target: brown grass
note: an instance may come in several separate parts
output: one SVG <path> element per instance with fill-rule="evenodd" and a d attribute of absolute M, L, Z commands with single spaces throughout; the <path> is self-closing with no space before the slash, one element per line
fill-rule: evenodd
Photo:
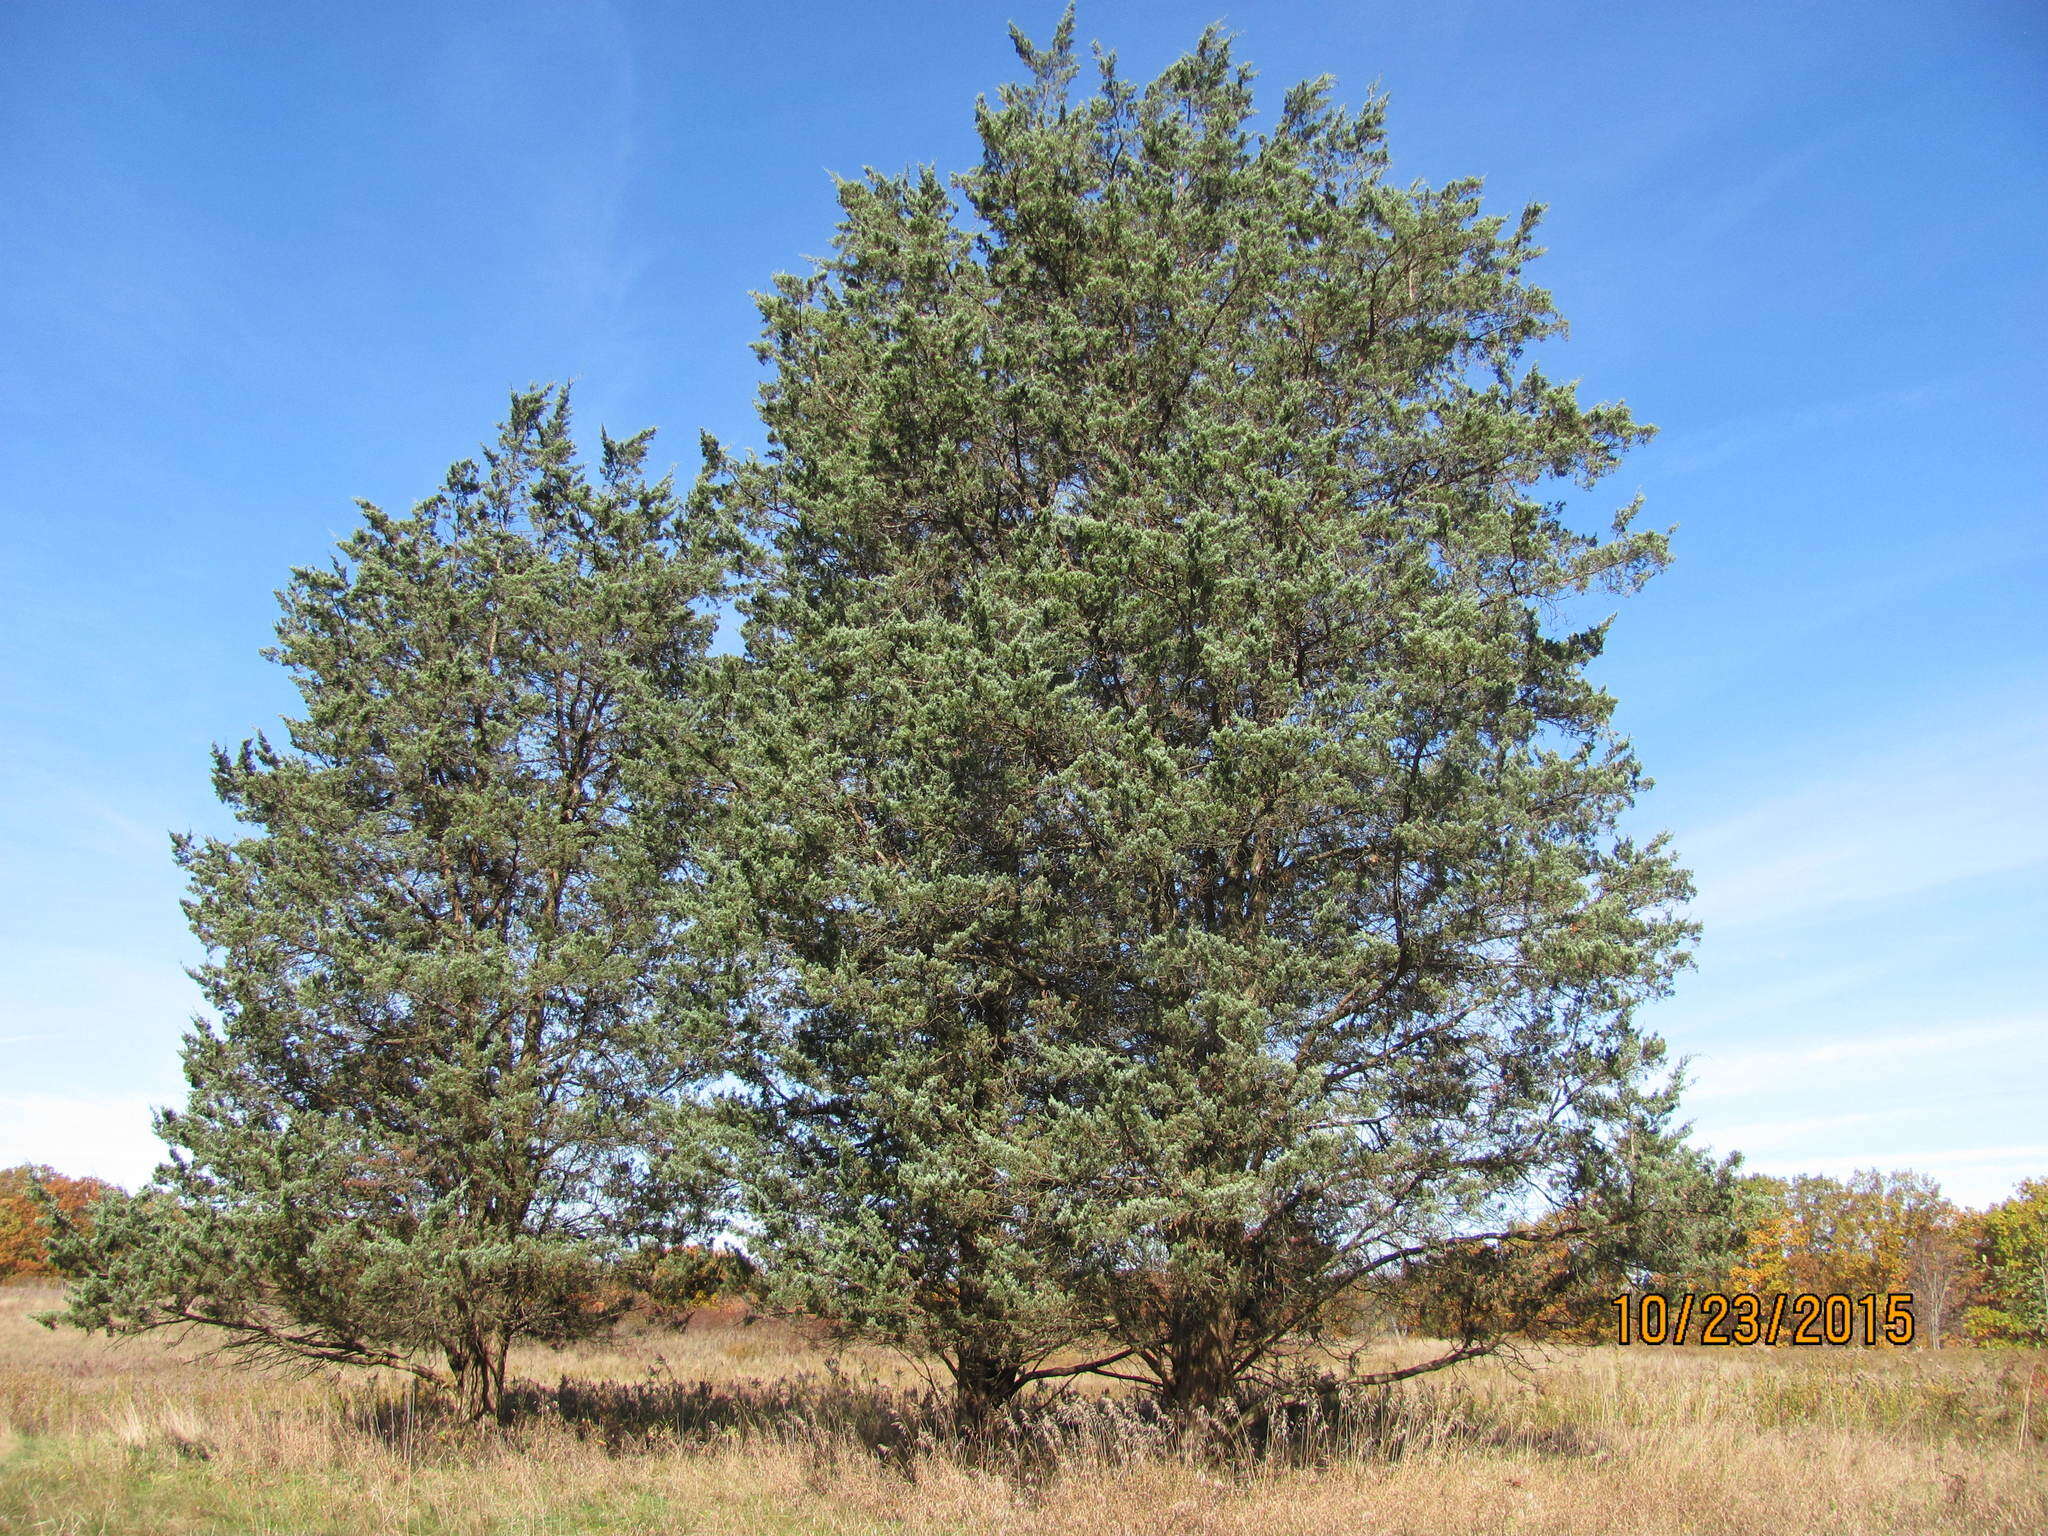
<path fill-rule="evenodd" d="M 153 1340 L 111 1342 L 36 1328 L 27 1317 L 56 1299 L 48 1287 L 0 1289 L 0 1532 L 89 1533 L 408 1533 L 1044 1533 L 1062 1536 L 1321 1536 L 1325 1533 L 1553 1533 L 1557 1536 L 1763 1532 L 1915 1533 L 2048 1532 L 2048 1362 L 2021 1352 L 1722 1351 L 1594 1348 L 1553 1351 L 1523 1367 L 1488 1361 L 1391 1397 L 1385 1412 L 1299 1464 L 1221 1470 L 1175 1452 L 1135 1412 L 1077 1401 L 1040 1419 L 1067 1436 L 1058 1459 L 1022 1457 L 1001 1471 L 971 1465 L 918 1432 L 915 1365 L 877 1352 L 835 1354 L 772 1321 L 637 1332 L 569 1353 L 527 1352 L 515 1370 L 532 1381 L 583 1385 L 526 1397 L 544 1407 L 505 1430 L 456 1427 L 390 1382 L 221 1370 Z"/>

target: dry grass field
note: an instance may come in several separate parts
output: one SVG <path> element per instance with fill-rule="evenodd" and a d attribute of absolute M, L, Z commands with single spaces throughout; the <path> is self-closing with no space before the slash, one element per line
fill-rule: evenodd
<path fill-rule="evenodd" d="M 645 1332 L 570 1353 L 530 1352 L 516 1366 L 530 1381 L 586 1383 L 580 1390 L 529 1394 L 537 1408 L 506 1429 L 453 1427 L 388 1382 L 223 1371 L 158 1342 L 90 1340 L 30 1323 L 53 1289 L 0 1289 L 0 1531 L 29 1533 L 336 1533 L 475 1533 L 1028 1533 L 1295 1536 L 1376 1533 L 1548 1533 L 1595 1536 L 1761 1533 L 2048 1533 L 2048 1360 L 2030 1353 L 1573 1349 L 1451 1373 L 1393 1397 L 1367 1439 L 1247 1470 L 1220 1469 L 1163 1448 L 1137 1419 L 1077 1399 L 1046 1421 L 1075 1427 L 1065 1453 L 988 1470 L 918 1440 L 891 1411 L 920 1385 L 906 1361 L 827 1351 L 770 1322 Z"/>

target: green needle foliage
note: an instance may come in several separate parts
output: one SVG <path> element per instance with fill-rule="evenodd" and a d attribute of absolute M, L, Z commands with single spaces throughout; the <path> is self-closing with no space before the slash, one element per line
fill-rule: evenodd
<path fill-rule="evenodd" d="M 948 183 L 930 171 L 844 182 L 834 255 L 763 298 L 767 456 L 714 462 L 705 498 L 756 529 L 768 561 L 748 606 L 752 709 L 736 750 L 721 888 L 751 929 L 757 969 L 752 1200 L 771 1277 L 850 1327 L 935 1350 L 953 1368 L 963 1417 L 979 1419 L 1076 1344 L 1191 1417 L 1223 1412 L 1279 1372 L 1339 1295 L 1485 1233 L 1584 1241 L 1584 1222 L 1537 1223 L 1546 1207 L 1600 1210 L 1604 1192 L 1655 1187 L 1622 1148 L 1670 1147 L 1670 1095 L 1651 1090 L 1662 1048 L 1632 1018 L 1684 962 L 1686 877 L 1663 849 L 1615 832 L 1644 781 L 1587 671 L 1606 628 L 1558 628 L 1561 604 L 1595 586 L 1632 590 L 1666 561 L 1665 540 L 1617 515 L 1603 536 L 1569 526 L 1563 484 L 1591 485 L 1650 429 L 1547 378 L 1527 352 L 1564 329 L 1547 295 L 1524 279 L 1538 213 L 1483 215 L 1476 184 L 1389 186 L 1379 104 L 1349 116 L 1315 82 L 1292 90 L 1264 136 L 1250 134 L 1251 78 L 1216 31 L 1141 91 L 1102 58 L 1100 89 L 1077 99 L 1071 12 L 1047 50 L 1016 39 L 1031 77 L 978 110 L 983 166 Z"/>
<path fill-rule="evenodd" d="M 564 1340 L 608 1321 L 598 1284 L 621 1243 L 688 1221 L 693 1202 L 687 1093 L 709 1050 L 672 892 L 687 885 L 699 818 L 689 795 L 637 803 L 629 775 L 642 750 L 633 725 L 657 693 L 671 715 L 689 699 L 713 625 L 698 609 L 719 579 L 666 481 L 642 475 L 650 433 L 604 443 L 595 484 L 576 465 L 566 390 L 516 393 L 494 450 L 452 468 L 441 492 L 400 518 L 371 507 L 331 568 L 295 571 L 271 657 L 292 670 L 305 704 L 286 752 L 261 738 L 215 757 L 215 788 L 253 834 L 235 841 L 175 839 L 192 891 L 185 911 L 212 958 L 194 974 L 219 1017 L 187 1037 L 188 1108 L 158 1119 L 173 1156 L 151 1189 L 99 1205 L 91 1229 L 64 1231 L 52 1251 L 74 1277 L 68 1320 L 117 1333 L 203 1323 L 245 1356 L 392 1365 L 450 1386 L 477 1415 L 498 1409 L 507 1347 L 517 1337 Z"/>

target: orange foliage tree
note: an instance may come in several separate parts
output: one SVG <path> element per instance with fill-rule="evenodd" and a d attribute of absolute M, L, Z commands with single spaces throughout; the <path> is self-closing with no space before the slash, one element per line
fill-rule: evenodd
<path fill-rule="evenodd" d="M 1754 1293 L 1877 1294 L 1912 1293 L 1919 1341 L 1936 1346 L 1954 1336 L 1971 1290 L 1973 1217 L 1944 1197 L 1932 1177 L 1910 1171 L 1884 1172 L 1873 1169 L 1857 1171 L 1844 1180 L 1808 1174 L 1788 1179 L 1760 1178 L 1753 1182 L 1758 1212 L 1741 1257 L 1729 1271 L 1729 1289 Z"/>
<path fill-rule="evenodd" d="M 55 1272 L 48 1259 L 36 1190 L 39 1185 L 68 1217 L 78 1218 L 102 1195 L 118 1192 L 115 1186 L 91 1177 L 72 1178 L 43 1165 L 24 1164 L 0 1170 L 0 1279 L 50 1275 Z"/>

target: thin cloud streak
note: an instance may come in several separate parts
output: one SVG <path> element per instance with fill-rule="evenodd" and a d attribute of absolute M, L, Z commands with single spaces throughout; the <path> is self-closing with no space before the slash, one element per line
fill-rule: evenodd
<path fill-rule="evenodd" d="M 1962 396 L 1970 378 L 1960 376 L 1841 397 L 1837 399 L 1724 419 L 1720 424 L 1675 433 L 1664 471 L 1667 476 L 1684 476 L 1709 471 L 1731 463 L 1755 459 L 1763 450 L 1792 441 L 1868 432 L 1873 418 L 1914 414 Z"/>
<path fill-rule="evenodd" d="M 1796 1047 L 1746 1051 L 1722 1056 L 1698 1056 L 1692 1062 L 1694 1084 L 1688 1094 L 1689 1102 L 1735 1097 L 1785 1089 L 1788 1084 L 1823 1076 L 1833 1084 L 1847 1077 L 1887 1077 L 1904 1070 L 1914 1058 L 1988 1051 L 2024 1041 L 2033 1042 L 2037 1051 L 2048 1038 L 2048 1019 L 2024 1018 L 2006 1021 L 1940 1027 L 1911 1032 L 1834 1038 Z"/>
<path fill-rule="evenodd" d="M 2022 716 L 2016 722 L 1850 763 L 1840 775 L 1680 838 L 1700 889 L 1693 913 L 1713 930 L 1811 921 L 1843 908 L 1896 900 L 1951 883 L 2048 864 L 2048 822 L 2038 790 L 2048 779 L 2048 724 Z"/>
<path fill-rule="evenodd" d="M 1888 1109 L 1755 1122 L 1731 1126 L 1718 1133 L 1715 1140 L 1737 1149 L 1775 1148 L 1823 1133 L 1864 1126 L 1879 1121 L 1895 1122 L 1899 1116 Z"/>

